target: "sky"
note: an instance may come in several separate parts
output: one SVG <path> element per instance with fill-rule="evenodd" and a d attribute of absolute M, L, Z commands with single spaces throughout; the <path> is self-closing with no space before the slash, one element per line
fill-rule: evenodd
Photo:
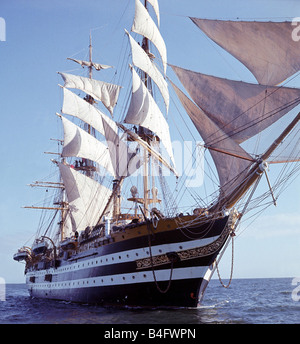
<path fill-rule="evenodd" d="M 121 67 L 121 55 L 129 47 L 124 38 L 124 28 L 130 30 L 134 13 L 134 0 L 54 0 L 50 1 L 32 0 L 0 0 L 0 16 L 5 22 L 5 41 L 0 41 L 0 104 L 1 124 L 0 128 L 2 143 L 0 147 L 2 166 L 1 170 L 0 233 L 0 277 L 5 279 L 7 283 L 24 283 L 24 265 L 13 261 L 12 257 L 19 247 L 32 242 L 39 221 L 40 211 L 25 209 L 21 206 L 36 204 L 42 194 L 26 185 L 36 180 L 43 180 L 54 171 L 49 156 L 42 152 L 54 150 L 54 142 L 49 140 L 61 134 L 60 124 L 54 113 L 61 110 L 62 96 L 59 86 L 62 82 L 57 72 L 81 71 L 81 67 L 67 61 L 67 57 L 82 59 L 87 58 L 90 29 L 93 37 L 93 59 L 97 62 Z M 160 0 L 161 31 L 168 47 L 168 62 L 193 70 L 231 79 L 255 82 L 254 77 L 246 68 L 203 35 L 187 16 L 213 19 L 276 20 L 291 20 L 300 15 L 300 2 L 296 0 Z M 270 207 L 255 221 L 242 224 L 234 245 L 234 278 L 296 277 L 300 275 L 300 181 L 298 177 L 278 201 L 277 207 Z M 221 276 L 225 279 L 229 277 L 231 262 L 231 250 L 229 247 L 220 264 Z M 300 77 L 293 79 L 291 87 L 300 87 Z M 118 80 L 119 74 L 112 76 Z"/>

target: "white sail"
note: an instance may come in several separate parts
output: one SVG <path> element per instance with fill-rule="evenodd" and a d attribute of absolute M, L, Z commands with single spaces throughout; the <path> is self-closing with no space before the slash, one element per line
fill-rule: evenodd
<path fill-rule="evenodd" d="M 132 28 L 131 30 L 151 40 L 158 50 L 162 60 L 164 71 L 166 74 L 167 60 L 167 52 L 165 43 L 156 25 L 150 16 L 148 12 L 144 6 L 143 6 L 139 0 L 136 0 L 135 5 L 135 16 Z"/>
<path fill-rule="evenodd" d="M 72 236 L 75 231 L 77 230 L 75 224 L 73 220 L 72 222 L 72 218 L 69 211 L 66 211 L 63 218 L 62 217 L 63 227 L 63 237 L 66 238 Z"/>
<path fill-rule="evenodd" d="M 133 68 L 132 69 L 132 96 L 130 105 L 124 122 L 131 124 L 140 125 L 154 132 L 160 139 L 167 152 L 170 157 L 173 167 L 175 164 L 172 148 L 171 140 L 169 131 L 169 127 L 165 119 L 153 98 Z"/>
<path fill-rule="evenodd" d="M 105 131 L 105 135 L 108 146 L 111 159 L 115 174 L 115 178 L 119 180 L 122 177 L 127 177 L 133 174 L 143 163 L 141 160 L 139 155 L 128 147 L 127 143 L 126 143 L 119 137 L 118 132 L 118 128 L 115 122 L 108 118 L 102 118 L 103 122 L 103 126 Z"/>
<path fill-rule="evenodd" d="M 102 120 L 102 117 L 109 118 L 105 114 L 95 107 L 66 88 L 63 87 L 63 91 L 64 97 L 62 111 L 65 114 L 71 115 L 76 117 L 90 125 L 100 133 L 105 136 Z"/>
<path fill-rule="evenodd" d="M 113 115 L 113 109 L 117 102 L 121 86 L 116 85 L 97 80 L 87 78 L 70 74 L 64 73 L 59 72 L 65 83 L 63 87 L 80 89 L 90 95 L 94 98 L 101 101 L 109 111 Z"/>
<path fill-rule="evenodd" d="M 114 169 L 111 161 L 109 152 L 107 146 L 85 131 L 70 121 L 65 118 L 60 116 L 62 120 L 64 129 L 64 146 L 62 152 L 62 157 L 78 157 L 94 161 L 106 169 L 110 174 L 114 175 Z"/>
<path fill-rule="evenodd" d="M 211 20 L 195 18 L 190 18 L 205 34 L 235 57 L 247 67 L 253 74 L 261 85 L 276 85 L 300 70 L 300 46 L 298 41 L 294 40 L 292 36 L 294 28 L 291 22 L 248 22 Z"/>
<path fill-rule="evenodd" d="M 156 0 L 147 0 L 147 2 L 151 4 L 157 17 L 158 27 L 160 24 L 160 17 L 159 8 L 158 1 Z"/>
<path fill-rule="evenodd" d="M 102 69 L 114 68 L 112 66 L 101 64 L 96 63 L 89 61 L 79 60 L 71 58 L 67 58 L 79 64 L 83 67 L 85 66 L 88 67 L 93 67 L 97 70 L 100 71 Z"/>
<path fill-rule="evenodd" d="M 155 82 L 159 89 L 163 97 L 166 107 L 167 113 L 169 108 L 169 95 L 167 83 L 160 72 L 159 72 L 157 68 L 152 62 L 146 53 L 137 42 L 133 39 L 129 33 L 125 30 L 129 38 L 132 50 L 132 60 L 134 65 L 142 70 L 149 75 L 151 79 Z"/>
<path fill-rule="evenodd" d="M 106 204 L 111 194 L 111 190 L 92 179 L 75 170 L 69 166 L 59 163 L 58 164 L 65 188 L 69 206 L 69 212 L 72 222 L 72 226 L 78 231 L 84 230 L 89 226 L 94 226 L 96 225 L 100 215 L 103 211 Z"/>
<path fill-rule="evenodd" d="M 237 142 L 240 143 L 250 138 L 263 130 L 272 124 L 300 103 L 300 89 L 267 86 L 223 79 L 184 69 L 176 66 L 171 66 L 181 82 L 197 105 L 228 135 Z"/>

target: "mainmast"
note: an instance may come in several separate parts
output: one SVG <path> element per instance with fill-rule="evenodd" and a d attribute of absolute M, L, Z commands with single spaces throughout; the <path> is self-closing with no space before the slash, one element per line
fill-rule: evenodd
<path fill-rule="evenodd" d="M 153 176 L 153 170 L 154 164 L 151 165 L 151 153 L 147 149 L 143 148 L 144 169 L 143 172 L 143 192 L 144 194 L 143 209 L 145 216 L 149 216 L 149 203 L 157 201 L 155 196 L 152 201 L 149 196 L 150 188 L 149 190 L 150 182 L 151 177 L 149 171 Z M 151 140 L 156 139 L 156 137 L 153 132 L 139 125 L 138 132 L 139 136 L 146 142 L 150 145 Z M 151 80 L 146 72 L 142 72 L 142 79 L 146 87 L 152 95 L 152 85 Z M 150 54 L 149 43 L 148 38 L 144 36 L 142 42 L 142 47 L 146 54 L 151 58 L 153 54 Z M 152 189 L 153 191 L 155 186 L 154 183 L 154 177 L 152 177 Z M 144 3 L 146 10 L 148 10 L 147 5 L 147 0 L 145 0 Z"/>

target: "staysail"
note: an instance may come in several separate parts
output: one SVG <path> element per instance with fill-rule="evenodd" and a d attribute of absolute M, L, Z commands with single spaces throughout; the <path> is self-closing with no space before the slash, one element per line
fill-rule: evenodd
<path fill-rule="evenodd" d="M 198 106 L 229 136 L 238 143 L 245 141 L 263 130 L 272 124 L 300 103 L 300 90 L 292 88 L 266 86 L 219 78 L 188 70 L 173 65 L 172 68 L 187 91 Z"/>
<path fill-rule="evenodd" d="M 250 155 L 244 150 L 232 139 L 212 120 L 209 117 L 206 113 L 188 98 L 173 82 L 172 85 L 177 95 L 181 102 L 207 146 L 205 147 L 210 148 L 210 152 L 214 161 L 219 176 L 220 186 L 222 197 L 224 197 L 235 187 L 241 183 L 244 179 L 249 167 L 254 161 Z M 221 136 L 222 140 L 219 139 Z"/>
<path fill-rule="evenodd" d="M 247 67 L 252 73 L 260 84 L 265 85 L 277 85 L 300 70 L 300 47 L 299 42 L 293 39 L 293 30 L 295 29 L 291 22 L 273 22 L 227 21 L 190 18 L 203 32 L 215 42 L 235 57 Z"/>

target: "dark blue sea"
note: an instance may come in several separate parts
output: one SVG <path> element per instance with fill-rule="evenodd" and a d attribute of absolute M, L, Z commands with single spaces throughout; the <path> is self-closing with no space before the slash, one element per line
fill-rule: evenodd
<path fill-rule="evenodd" d="M 271 279 L 234 279 L 228 289 L 223 288 L 218 280 L 212 280 L 207 289 L 202 305 L 197 309 L 158 310 L 126 309 L 107 308 L 91 305 L 81 305 L 67 302 L 30 298 L 25 284 L 6 284 L 5 299 L 2 295 L 0 303 L 0 324 L 104 324 L 108 325 L 127 324 L 180 324 L 185 325 L 192 324 L 300 324 L 300 278 L 273 278 Z"/>

